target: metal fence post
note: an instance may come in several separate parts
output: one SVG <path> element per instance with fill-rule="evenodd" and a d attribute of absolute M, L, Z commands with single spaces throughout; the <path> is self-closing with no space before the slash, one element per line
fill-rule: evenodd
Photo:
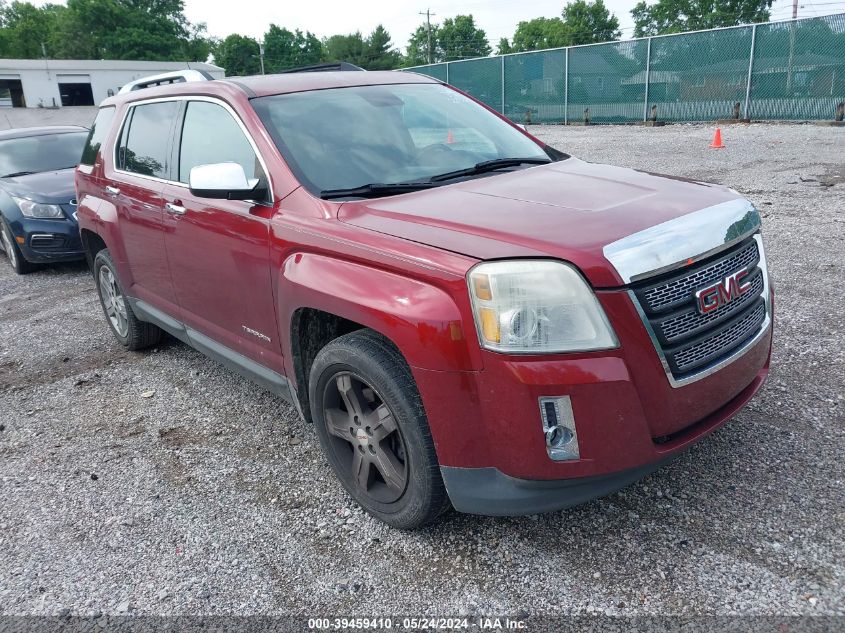
<path fill-rule="evenodd" d="M 644 81 L 645 89 L 643 119 L 644 122 L 648 120 L 648 106 L 649 96 L 650 74 L 650 69 L 651 49 L 652 39 L 650 36 L 647 41 L 647 55 Z"/>
<path fill-rule="evenodd" d="M 752 31 L 750 52 L 746 90 L 744 110 L 744 119 L 749 119 L 752 78 L 753 65 L 755 56 L 755 49 L 757 25 L 755 23 L 752 27 Z"/>
<path fill-rule="evenodd" d="M 501 114 L 505 116 L 505 55 L 500 56 L 501 62 Z"/>
<path fill-rule="evenodd" d="M 564 125 L 568 125 L 568 91 L 569 69 L 569 52 L 570 50 L 568 46 L 565 50 L 565 58 L 564 81 Z"/>
<path fill-rule="evenodd" d="M 448 84 L 450 83 L 449 72 L 449 62 L 447 62 L 445 63 L 446 69 L 446 83 Z"/>

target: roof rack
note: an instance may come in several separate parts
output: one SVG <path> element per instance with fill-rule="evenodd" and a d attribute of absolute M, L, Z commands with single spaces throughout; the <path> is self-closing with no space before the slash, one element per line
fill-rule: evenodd
<path fill-rule="evenodd" d="M 149 76 L 128 83 L 121 87 L 117 94 L 122 94 L 142 89 L 178 83 L 206 81 L 214 80 L 214 77 L 205 71 L 190 69 L 186 69 Z"/>
<path fill-rule="evenodd" d="M 365 69 L 353 64 L 346 62 L 331 62 L 301 67 L 280 71 L 280 74 L 311 72 L 351 71 L 365 71 Z"/>

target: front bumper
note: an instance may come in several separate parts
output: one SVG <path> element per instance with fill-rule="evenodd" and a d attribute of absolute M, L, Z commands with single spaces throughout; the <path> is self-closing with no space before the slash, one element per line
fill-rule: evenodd
<path fill-rule="evenodd" d="M 653 460 L 628 469 L 585 477 L 555 480 L 522 479 L 509 476 L 494 467 L 468 468 L 441 466 L 441 474 L 454 508 L 460 512 L 493 516 L 514 516 L 556 511 L 571 507 L 615 492 L 655 471 L 678 456 L 683 450 L 724 424 L 737 411 L 746 404 L 761 387 L 768 373 L 768 364 L 741 393 L 720 409 L 686 430 L 683 434 L 661 450 L 657 449 Z"/>
<path fill-rule="evenodd" d="M 24 239 L 24 244 L 18 244 L 25 259 L 33 263 L 50 263 L 74 261 L 84 259 L 85 255 L 83 246 L 81 242 L 78 225 L 74 220 L 68 219 L 47 220 L 28 218 L 22 218 L 17 221 L 9 222 L 13 235 Z"/>
<path fill-rule="evenodd" d="M 768 374 L 772 339 L 772 324 L 740 357 L 706 377 L 681 387 L 671 385 L 649 336 L 630 299 L 623 290 L 597 293 L 620 338 L 620 348 L 611 351 L 555 356 L 518 357 L 482 351 L 482 371 L 449 372 L 412 368 L 426 409 L 444 480 L 454 506 L 464 512 L 501 515 L 526 514 L 565 508 L 618 489 L 651 472 L 727 422 L 760 389 Z M 580 454 L 576 460 L 554 461 L 548 455 L 540 413 L 539 398 L 569 396 L 577 430 Z"/>

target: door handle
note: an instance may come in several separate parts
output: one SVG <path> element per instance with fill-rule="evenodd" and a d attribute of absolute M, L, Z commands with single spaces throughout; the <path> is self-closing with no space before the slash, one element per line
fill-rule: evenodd
<path fill-rule="evenodd" d="M 110 195 L 115 196 L 119 194 L 120 193 L 120 189 L 115 187 L 109 186 L 105 186 L 105 191 Z"/>
<path fill-rule="evenodd" d="M 177 204 L 169 202 L 165 204 L 165 208 L 167 212 L 172 214 L 179 215 L 184 215 L 186 212 L 186 208 Z"/>

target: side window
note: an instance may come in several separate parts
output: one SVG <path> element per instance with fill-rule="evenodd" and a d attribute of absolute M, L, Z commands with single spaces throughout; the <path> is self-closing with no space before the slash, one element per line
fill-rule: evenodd
<path fill-rule="evenodd" d="M 118 149 L 117 164 L 120 169 L 134 173 L 162 178 L 169 178 L 169 163 L 168 156 L 170 135 L 174 119 L 178 110 L 178 104 L 175 100 L 134 106 L 126 120 Z"/>
<path fill-rule="evenodd" d="M 80 164 L 93 165 L 100 150 L 101 145 L 110 130 L 115 113 L 115 107 L 106 107 L 100 109 L 91 128 L 86 142 L 83 148 Z"/>
<path fill-rule="evenodd" d="M 256 178 L 264 179 L 264 173 L 253 149 L 243 131 L 230 113 L 223 107 L 213 103 L 201 101 L 193 101 L 188 103 L 183 124 L 180 149 L 178 178 L 180 182 L 188 184 L 191 168 L 200 165 L 228 162 L 241 164 L 248 179 Z"/>

